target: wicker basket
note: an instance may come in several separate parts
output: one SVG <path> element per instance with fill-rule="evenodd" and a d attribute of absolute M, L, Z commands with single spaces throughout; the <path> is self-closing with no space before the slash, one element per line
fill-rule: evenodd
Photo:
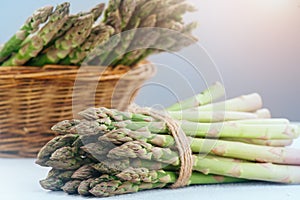
<path fill-rule="evenodd" d="M 136 94 L 136 89 L 142 85 L 144 81 L 151 77 L 156 72 L 154 67 L 151 63 L 144 62 L 132 69 L 124 66 L 119 66 L 113 69 L 107 68 L 101 72 L 101 76 L 97 76 L 93 70 L 97 67 L 87 67 L 85 71 L 74 66 L 46 66 L 42 68 L 36 67 L 4 67 L 0 68 L 0 157 L 35 157 L 40 148 L 56 135 L 50 130 L 51 126 L 60 121 L 73 118 L 73 114 L 81 110 L 91 106 L 97 106 L 112 107 L 112 102 L 114 108 L 124 110 Z M 95 88 L 93 94 L 86 93 L 93 87 Z M 74 92 L 74 85 L 75 81 L 79 88 Z M 99 66 L 96 71 L 99 73 Z"/>

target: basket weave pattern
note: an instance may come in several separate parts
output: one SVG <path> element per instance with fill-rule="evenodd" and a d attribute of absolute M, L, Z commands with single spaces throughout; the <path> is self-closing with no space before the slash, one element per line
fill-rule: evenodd
<path fill-rule="evenodd" d="M 124 110 L 136 94 L 133 90 L 142 85 L 144 81 L 151 77 L 155 72 L 155 68 L 149 63 L 144 63 L 131 70 L 124 66 L 119 66 L 113 69 L 107 67 L 101 74 L 100 80 L 92 71 L 80 72 L 80 77 L 78 77 L 78 67 L 72 66 L 46 66 L 42 68 L 34 67 L 4 67 L 0 68 L 0 157 L 35 157 L 40 148 L 47 142 L 52 139 L 55 135 L 50 128 L 55 124 L 60 121 L 73 118 L 73 114 L 90 106 L 101 106 L 110 108 L 112 106 L 117 109 Z M 96 91 L 92 94 L 88 94 L 91 88 L 95 86 L 95 77 L 97 77 Z M 75 79 L 78 86 L 73 94 Z M 115 86 L 118 82 L 118 88 L 116 92 Z M 122 84 L 119 83 L 121 78 Z M 85 98 L 90 96 L 93 98 Z M 112 97 L 114 98 L 112 105 Z"/>

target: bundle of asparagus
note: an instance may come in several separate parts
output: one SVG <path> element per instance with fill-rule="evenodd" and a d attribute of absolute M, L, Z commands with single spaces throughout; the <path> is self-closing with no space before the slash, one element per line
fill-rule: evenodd
<path fill-rule="evenodd" d="M 195 27 L 195 23 L 185 25 L 182 19 L 183 15 L 188 12 L 195 11 L 194 7 L 186 3 L 185 0 L 169 0 L 165 1 L 149 0 L 110 0 L 106 10 L 104 4 L 96 5 L 93 9 L 88 12 L 83 12 L 73 15 L 69 15 L 70 3 L 63 3 L 57 6 L 53 12 L 53 6 L 47 6 L 38 10 L 31 16 L 14 36 L 1 47 L 0 52 L 0 66 L 18 66 L 22 65 L 41 66 L 48 64 L 79 65 L 85 60 L 94 49 L 98 50 L 96 54 L 89 58 L 87 63 L 102 66 L 106 64 L 114 66 L 119 64 L 123 64 L 129 66 L 133 66 L 151 54 L 159 52 L 158 50 L 139 49 L 121 56 L 121 52 L 128 52 L 127 50 L 139 43 L 147 44 L 147 46 L 164 41 L 170 50 L 178 51 L 196 41 L 191 32 Z M 186 35 L 191 38 L 188 42 L 184 41 L 177 42 L 170 34 L 163 34 L 154 36 L 145 29 L 142 35 L 129 34 L 125 37 L 121 37 L 122 32 L 146 27 L 168 28 Z M 112 37 L 114 35 L 119 35 L 122 39 L 116 41 L 109 51 L 104 47 Z M 101 17 L 102 13 L 105 13 L 104 19 L 99 22 L 96 21 Z M 113 63 L 107 61 L 108 58 L 112 59 Z"/>
<path fill-rule="evenodd" d="M 66 120 L 54 126 L 53 130 L 61 135 L 52 140 L 42 148 L 38 155 L 36 163 L 42 166 L 52 167 L 46 179 L 40 182 L 41 186 L 48 190 L 62 190 L 70 194 L 91 195 L 102 197 L 135 192 L 142 190 L 167 187 L 172 186 L 177 180 L 182 162 L 175 139 L 170 134 L 170 130 L 165 121 L 152 116 L 133 112 L 121 112 L 117 110 L 102 108 L 90 108 L 80 113 L 81 119 Z M 299 135 L 298 126 L 292 124 L 286 119 L 272 119 L 268 110 L 262 108 L 262 100 L 258 94 L 253 94 L 231 99 L 217 103 L 212 102 L 221 96 L 224 90 L 222 84 L 215 84 L 199 95 L 174 105 L 166 109 L 165 114 L 170 116 L 177 121 L 187 137 L 192 154 L 192 173 L 187 184 L 208 184 L 242 182 L 249 180 L 254 180 L 284 183 L 300 183 L 300 161 L 299 157 L 300 149 L 287 148 Z"/>

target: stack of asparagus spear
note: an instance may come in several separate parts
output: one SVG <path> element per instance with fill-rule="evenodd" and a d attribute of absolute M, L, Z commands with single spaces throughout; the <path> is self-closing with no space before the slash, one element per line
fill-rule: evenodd
<path fill-rule="evenodd" d="M 127 49 L 132 49 L 138 44 L 143 43 L 146 47 L 159 43 L 164 42 L 166 47 L 170 50 L 178 51 L 196 41 L 196 40 L 191 34 L 192 30 L 196 27 L 195 23 L 185 25 L 182 18 L 184 14 L 196 10 L 193 6 L 189 5 L 185 0 L 168 0 L 164 1 L 152 0 L 110 0 L 106 10 L 104 4 L 97 5 L 88 12 L 82 12 L 72 15 L 69 14 L 70 3 L 63 3 L 59 5 L 53 10 L 53 6 L 47 6 L 37 10 L 32 16 L 27 19 L 25 23 L 16 34 L 9 39 L 0 49 L 0 66 L 18 66 L 22 65 L 39 66 L 43 66 L 49 64 L 74 65 L 80 65 L 85 59 L 87 64 L 91 64 L 100 66 L 109 65 L 115 66 L 121 64 L 129 66 L 133 66 L 150 55 L 159 52 L 158 50 L 142 49 L 132 51 L 123 55 Z M 143 34 L 139 34 L 135 35 L 133 30 L 149 27 L 166 28 L 171 29 L 186 35 L 191 38 L 188 42 L 184 41 L 179 42 L 169 34 L 165 35 L 161 34 L 155 36 L 145 30 Z M 121 33 L 127 31 L 133 32 L 122 37 Z M 112 44 L 109 50 L 105 47 L 107 43 Z M 95 50 L 96 54 L 89 58 L 90 53 Z M 109 42 L 113 37 L 117 38 L 115 42 Z M 101 19 L 103 12 L 105 16 Z"/>
<path fill-rule="evenodd" d="M 48 190 L 62 190 L 70 194 L 91 195 L 103 197 L 135 192 L 142 190 L 167 187 L 171 186 L 177 179 L 181 161 L 175 142 L 165 122 L 146 115 L 103 108 L 90 108 L 80 113 L 81 119 L 66 120 L 54 126 L 53 130 L 61 135 L 52 140 L 42 148 L 38 155 L 37 164 L 52 168 L 46 179 L 40 182 L 41 186 Z M 217 83 L 198 95 L 194 97 L 167 108 L 165 112 L 178 121 L 182 129 L 188 138 L 193 155 L 193 171 L 188 184 L 207 184 L 243 182 L 249 180 L 253 180 L 295 184 L 300 183 L 300 149 L 295 149 L 288 147 L 299 135 L 298 126 L 292 124 L 286 119 L 272 119 L 268 110 L 262 108 L 262 100 L 258 94 L 251 94 L 216 103 L 211 102 L 223 95 L 223 86 Z"/>

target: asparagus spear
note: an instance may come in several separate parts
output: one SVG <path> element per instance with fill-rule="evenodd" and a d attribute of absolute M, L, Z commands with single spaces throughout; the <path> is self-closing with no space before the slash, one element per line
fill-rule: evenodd
<path fill-rule="evenodd" d="M 217 123 L 199 123 L 184 121 L 181 122 L 181 127 L 187 136 L 199 137 L 222 138 L 245 138 L 269 140 L 276 139 L 293 139 L 299 137 L 299 133 L 298 126 L 287 123 L 277 123 L 283 120 L 269 119 L 260 119 L 261 122 L 256 124 L 254 120 L 244 120 L 231 122 Z M 100 129 L 110 130 L 116 128 L 126 128 L 132 130 L 147 129 L 154 133 L 167 133 L 169 132 L 166 126 L 165 122 L 160 122 L 148 116 L 132 114 L 127 112 L 121 112 L 114 110 L 108 110 L 104 108 L 91 108 L 79 113 L 82 117 L 89 120 L 97 120 L 98 122 L 93 121 L 92 127 L 97 127 L 97 122 Z M 63 122 L 63 125 L 58 124 L 52 129 L 61 133 L 81 131 L 79 127 L 75 126 L 66 131 L 64 124 L 69 122 Z M 111 111 L 111 115 L 107 114 Z M 116 116 L 114 117 L 110 118 L 110 116 Z M 103 122 L 98 121 L 101 119 Z"/>
<path fill-rule="evenodd" d="M 46 179 L 40 181 L 40 185 L 45 189 L 48 190 L 59 191 L 64 184 L 72 179 L 71 177 L 74 172 L 75 171 L 70 170 L 66 170 L 62 171 L 62 170 L 51 169 Z"/>
<path fill-rule="evenodd" d="M 133 181 L 135 182 L 130 181 L 114 180 L 100 183 L 94 186 L 90 191 L 94 196 L 102 197 L 109 196 L 124 194 L 141 191 L 148 189 L 163 188 L 176 181 L 176 174 L 173 172 L 161 171 L 151 173 L 157 173 L 158 177 L 160 181 L 152 183 L 154 182 Z M 242 182 L 245 180 L 220 176 L 206 175 L 199 173 L 193 173 L 191 177 L 189 185 L 198 184 L 208 184 L 225 183 Z M 140 169 L 134 169 L 131 168 L 118 176 L 122 178 L 128 177 L 129 173 L 133 176 L 137 176 Z"/>
<path fill-rule="evenodd" d="M 86 16 L 80 17 L 75 23 L 73 27 L 67 32 L 63 38 L 60 38 L 54 42 L 56 43 L 44 51 L 44 53 L 31 60 L 28 64 L 30 65 L 37 66 L 42 66 L 46 64 L 52 64 L 56 63 L 61 59 L 65 58 L 72 50 L 82 44 L 91 31 L 93 20 L 93 15 L 88 15 Z"/>
<path fill-rule="evenodd" d="M 64 184 L 65 185 L 60 188 L 65 192 L 69 194 L 77 194 L 78 188 L 81 182 L 80 180 L 74 180 L 70 181 Z"/>
<path fill-rule="evenodd" d="M 121 4 L 121 0 L 110 0 L 108 6 L 108 7 L 105 12 L 105 16 L 104 21 L 105 24 L 110 26 L 114 28 L 116 34 L 120 33 L 122 30 L 121 25 L 122 27 L 122 21 L 120 12 L 119 8 Z"/>
<path fill-rule="evenodd" d="M 167 108 L 168 111 L 175 111 L 187 109 L 189 108 L 201 106 L 212 103 L 215 100 L 223 96 L 225 92 L 225 88 L 224 87 L 221 83 L 217 82 L 216 83 L 209 87 L 205 90 L 199 94 L 192 97 L 181 102 L 175 104 Z"/>
<path fill-rule="evenodd" d="M 219 140 L 205 139 L 191 138 L 190 141 L 190 146 L 191 150 L 195 153 L 208 153 L 220 156 L 227 157 L 235 158 L 253 161 L 266 162 L 281 164 L 300 165 L 300 159 L 297 158 L 298 153 L 299 155 L 300 150 L 291 148 L 275 147 L 271 147 L 249 144 L 239 142 L 225 141 Z M 157 161 L 162 162 L 169 164 L 176 165 L 180 162 L 176 151 L 174 151 L 170 148 L 164 147 L 164 148 L 155 146 L 150 143 L 134 140 L 125 143 L 109 151 L 107 156 L 112 159 L 131 158 L 138 158 L 151 160 L 153 159 Z"/>
<path fill-rule="evenodd" d="M 158 21 L 163 21 L 167 19 L 174 19 L 178 21 L 181 21 L 182 19 L 182 15 L 187 12 L 192 12 L 196 11 L 196 8 L 190 4 L 186 3 L 187 2 L 184 2 L 173 5 L 171 5 L 167 8 L 169 9 L 165 9 L 158 13 L 157 17 Z"/>
<path fill-rule="evenodd" d="M 217 157 L 203 156 L 193 156 L 194 160 L 194 165 L 193 169 L 207 174 L 217 174 L 221 175 L 234 177 L 239 178 L 243 178 L 253 180 L 261 180 L 274 182 L 291 183 L 300 183 L 300 166 L 284 165 L 280 165 L 268 163 L 235 162 L 231 162 L 231 158 L 227 163 L 226 158 L 218 159 Z M 176 166 L 180 165 L 179 164 L 179 159 L 178 155 L 175 157 L 165 156 L 165 154 L 157 150 L 157 146 L 152 148 L 148 145 L 147 146 L 141 142 L 136 141 L 134 142 L 129 142 L 123 146 L 117 147 L 109 152 L 108 157 L 112 157 L 114 158 L 121 157 L 138 157 L 144 159 L 153 160 Z M 297 154 L 294 154 L 292 158 L 286 158 L 292 160 L 292 163 L 299 164 L 297 160 Z M 173 152 L 168 154 L 173 156 L 177 152 Z M 132 149 L 128 149 L 128 147 L 135 147 Z M 127 156 L 126 156 L 126 152 L 128 152 Z"/>
<path fill-rule="evenodd" d="M 0 52 L 0 63 L 2 62 L 9 56 L 13 53 L 18 51 L 20 48 L 23 41 L 31 34 L 35 32 L 39 29 L 40 24 L 45 23 L 52 12 L 53 8 L 52 6 L 47 6 L 42 8 L 41 8 L 34 12 L 32 16 L 27 19 L 25 23 L 16 34 L 9 39 L 4 45 Z"/>
<path fill-rule="evenodd" d="M 122 22 L 122 29 L 124 29 L 127 25 L 133 14 L 135 10 L 137 5 L 138 5 L 138 1 L 137 3 L 136 0 L 127 0 L 125 1 L 121 1 L 119 8 Z"/>
<path fill-rule="evenodd" d="M 268 163 L 262 163 L 240 162 L 234 162 L 228 161 L 224 158 L 220 159 L 216 157 L 211 157 L 207 156 L 203 158 L 194 157 L 194 165 L 193 170 L 201 172 L 205 174 L 217 174 L 225 176 L 248 179 L 249 180 L 257 180 L 274 182 L 283 183 L 287 183 L 300 184 L 300 166 L 279 165 Z"/>
<path fill-rule="evenodd" d="M 60 61 L 61 64 L 71 65 L 70 64 L 76 65 L 80 64 L 93 49 L 106 42 L 110 37 L 112 35 L 114 31 L 111 27 L 100 24 L 101 25 L 94 26 L 92 29 L 91 33 L 84 43 L 71 51 L 67 56 L 67 57 Z"/>
<path fill-rule="evenodd" d="M 178 111 L 168 112 L 169 115 L 173 118 L 179 120 L 185 120 L 195 122 L 202 122 L 206 123 L 211 122 L 215 122 L 232 121 L 249 119 L 270 118 L 270 111 L 267 109 L 262 109 L 252 113 L 246 112 L 226 111 Z"/>
<path fill-rule="evenodd" d="M 16 54 L 12 56 L 6 61 L 1 65 L 5 66 L 17 66 L 25 64 L 26 62 L 32 58 L 37 56 L 42 50 L 52 39 L 63 26 L 67 19 L 67 16 L 69 12 L 69 8 L 70 4 L 68 3 L 64 3 L 56 7 L 55 11 L 50 15 L 48 23 L 41 28 L 35 35 L 30 38 L 27 38 L 21 46 L 19 50 Z"/>
<path fill-rule="evenodd" d="M 61 148 L 65 146 L 70 146 L 78 137 L 77 135 L 69 134 L 68 135 L 58 136 L 51 140 L 40 150 L 38 154 L 36 163 L 42 166 L 45 166 L 45 161 L 47 161 L 50 157 L 52 153 Z"/>
<path fill-rule="evenodd" d="M 158 182 L 167 184 L 174 183 L 177 179 L 177 173 L 172 171 L 166 171 L 162 169 L 160 170 L 150 170 L 147 168 L 136 168 L 130 167 L 117 174 L 116 176 L 121 179 L 121 180 L 126 181 L 133 183 L 138 183 L 142 182 L 149 183 L 158 183 Z M 228 177 L 213 175 L 205 175 L 201 173 L 195 172 L 193 172 L 189 182 L 188 185 L 199 184 L 205 184 L 226 183 L 238 182 L 242 182 L 246 181 L 244 179 L 240 179 Z"/>
<path fill-rule="evenodd" d="M 253 139 L 235 138 L 221 138 L 222 140 L 231 141 L 243 142 L 244 143 L 260 145 L 265 146 L 281 147 L 290 146 L 293 142 L 294 141 L 290 139 L 284 140 L 267 140 Z"/>
<path fill-rule="evenodd" d="M 95 177 L 95 176 L 99 176 L 99 172 L 95 170 L 92 166 L 93 165 L 88 164 L 86 165 L 84 165 L 78 169 L 72 174 L 71 178 L 73 179 L 80 180 L 84 180 Z"/>
<path fill-rule="evenodd" d="M 262 108 L 262 100 L 259 94 L 255 93 L 252 94 L 246 95 L 230 99 L 223 102 L 222 102 L 211 104 L 200 106 L 196 108 L 192 108 L 189 110 L 202 111 L 223 110 L 229 111 L 233 111 L 250 112 L 255 111 Z"/>
<path fill-rule="evenodd" d="M 105 6 L 105 4 L 103 3 L 97 5 L 88 12 L 81 12 L 77 14 L 73 15 L 70 15 L 64 24 L 54 37 L 53 36 L 52 43 L 56 41 L 57 39 L 61 37 L 72 27 L 79 17 L 85 16 L 91 14 L 93 14 L 94 18 L 94 21 L 97 21 L 98 19 L 102 14 L 104 10 Z"/>

